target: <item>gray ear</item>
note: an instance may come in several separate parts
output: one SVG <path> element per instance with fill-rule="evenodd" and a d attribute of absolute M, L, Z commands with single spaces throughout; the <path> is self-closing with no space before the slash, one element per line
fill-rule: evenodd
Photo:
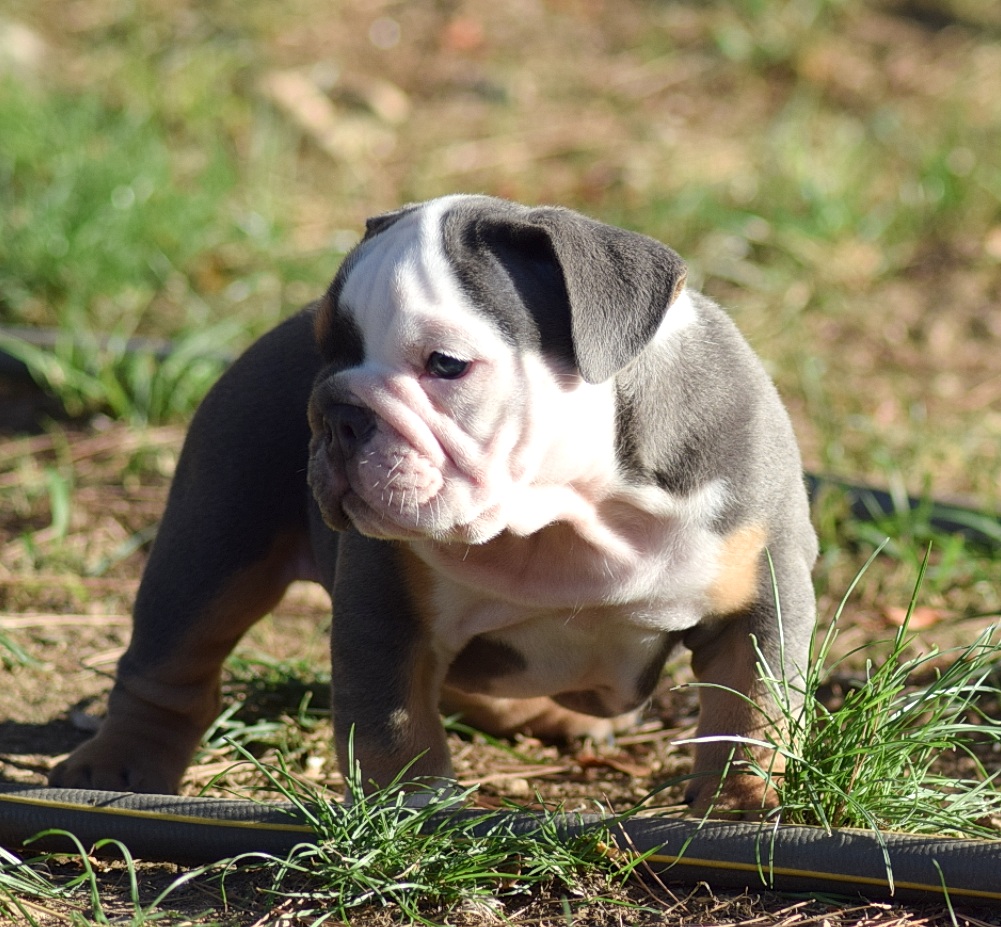
<path fill-rule="evenodd" d="M 569 302 L 572 344 L 577 366 L 586 382 L 595 383 L 606 381 L 632 360 L 651 340 L 669 307 L 683 288 L 687 267 L 676 253 L 652 238 L 597 222 L 570 210 L 546 207 L 530 210 L 527 222 L 546 231 L 554 254 L 561 268 Z"/>

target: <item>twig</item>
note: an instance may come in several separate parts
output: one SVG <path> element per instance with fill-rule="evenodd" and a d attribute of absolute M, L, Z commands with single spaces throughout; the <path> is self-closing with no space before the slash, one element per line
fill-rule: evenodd
<path fill-rule="evenodd" d="M 469 780 L 460 780 L 459 784 L 465 787 L 477 784 L 492 783 L 522 778 L 535 778 L 550 775 L 564 774 L 570 772 L 572 767 L 566 764 L 560 765 L 544 765 L 519 767 L 511 770 L 498 772 L 487 776 L 478 776 Z"/>
<path fill-rule="evenodd" d="M 45 613 L 24 614 L 0 616 L 0 629 L 9 630 L 54 627 L 77 626 L 126 626 L 132 623 L 131 616 L 119 614 L 96 615 Z"/>

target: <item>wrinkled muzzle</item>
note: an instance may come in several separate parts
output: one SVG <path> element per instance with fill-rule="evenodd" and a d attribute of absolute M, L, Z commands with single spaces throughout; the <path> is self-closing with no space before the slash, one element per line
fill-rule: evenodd
<path fill-rule="evenodd" d="M 342 529 L 351 524 L 362 533 L 377 537 L 409 537 L 431 533 L 440 528 L 444 508 L 439 498 L 444 482 L 441 470 L 385 421 L 365 406 L 323 399 L 322 392 L 310 404 L 311 441 L 309 471 L 309 483 L 325 520 L 333 528 Z"/>

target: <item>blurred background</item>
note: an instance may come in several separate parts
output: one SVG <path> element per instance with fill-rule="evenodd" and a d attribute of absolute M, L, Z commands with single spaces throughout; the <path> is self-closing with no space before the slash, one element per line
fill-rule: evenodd
<path fill-rule="evenodd" d="M 808 467 L 916 493 L 969 497 L 987 508 L 1001 501 L 1001 5 L 980 0 L 543 0 L 400 2 L 389 0 L 202 0 L 2 0 L 0 21 L 0 348 L 56 393 L 73 418 L 101 415 L 136 426 L 184 420 L 229 356 L 322 290 L 370 215 L 445 192 L 485 192 L 533 203 L 560 203 L 663 240 L 690 262 L 690 281 L 726 305 L 768 366 L 792 411 Z M 20 395 L 7 383 L 3 400 L 12 411 Z"/>

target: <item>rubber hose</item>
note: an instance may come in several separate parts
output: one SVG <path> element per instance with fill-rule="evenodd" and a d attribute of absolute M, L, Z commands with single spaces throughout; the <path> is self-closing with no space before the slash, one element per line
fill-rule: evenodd
<path fill-rule="evenodd" d="M 936 499 L 924 499 L 911 496 L 897 497 L 889 491 L 828 475 L 820 475 L 807 472 L 805 478 L 811 502 L 815 503 L 819 494 L 828 487 L 844 495 L 853 517 L 863 522 L 872 522 L 880 518 L 906 512 L 922 512 L 929 525 L 940 532 L 959 535 L 989 551 L 1001 551 L 1001 514 Z"/>
<path fill-rule="evenodd" d="M 625 819 L 591 814 L 535 814 L 525 811 L 480 812 L 470 810 L 432 817 L 431 825 L 461 818 L 471 836 L 499 828 L 525 835 L 553 825 L 565 839 L 596 827 L 607 828 L 616 847 L 627 854 L 648 854 L 645 864 L 664 881 L 692 884 L 703 881 L 717 889 L 825 893 L 879 900 L 940 902 L 946 894 L 951 901 L 1001 908 L 1001 841 L 914 836 L 855 830 L 826 831 L 809 827 L 632 816 Z M 252 852 L 285 857 L 296 845 L 315 842 L 315 834 L 292 803 L 257 803 L 249 801 L 46 788 L 0 783 L 0 845 L 19 850 L 37 833 L 54 828 L 75 834 L 85 848 L 106 837 L 122 842 L 138 858 L 191 864 L 213 862 Z M 77 847 L 64 836 L 50 835 L 30 843 L 30 849 L 73 853 Z"/>

